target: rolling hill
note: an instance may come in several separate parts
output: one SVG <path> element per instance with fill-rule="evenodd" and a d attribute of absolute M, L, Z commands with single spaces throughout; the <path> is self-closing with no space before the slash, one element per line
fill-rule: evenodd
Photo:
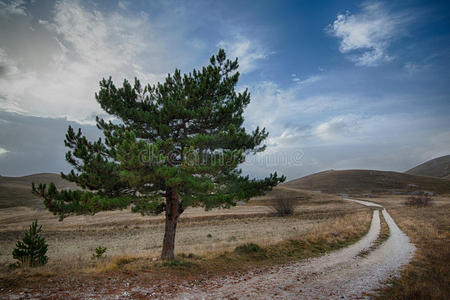
<path fill-rule="evenodd" d="M 366 170 L 343 170 L 339 171 L 331 170 L 310 175 L 284 183 L 286 186 L 300 189 L 315 190 L 327 193 L 344 193 L 351 194 L 374 193 L 410 192 L 415 191 L 432 191 L 436 193 L 443 194 L 450 193 L 450 180 L 423 176 L 412 175 L 403 173 L 386 171 Z"/>
<path fill-rule="evenodd" d="M 445 178 L 439 178 L 427 176 L 421 176 L 396 172 L 369 170 L 330 170 L 310 175 L 284 183 L 283 186 L 299 189 L 318 191 L 335 194 L 340 193 L 354 194 L 373 193 L 411 192 L 412 191 L 431 191 L 441 194 L 450 194 L 450 174 Z M 0 176 L 0 208 L 24 206 L 36 208 L 42 208 L 42 200 L 31 193 L 31 183 L 47 183 L 54 182 L 59 189 L 77 189 L 76 185 L 61 178 L 59 174 L 49 173 L 43 173 L 20 177 L 6 177 Z"/>
<path fill-rule="evenodd" d="M 42 200 L 31 193 L 31 182 L 40 183 L 47 183 L 54 182 L 58 188 L 62 189 L 67 188 L 76 188 L 76 185 L 61 178 L 59 174 L 49 173 L 43 173 L 20 177 L 6 177 L 0 176 L 0 208 L 4 208 L 21 206 L 34 207 L 38 208 L 42 207 Z"/>
<path fill-rule="evenodd" d="M 450 154 L 445 156 L 439 157 L 428 161 L 417 166 L 405 172 L 405 173 L 415 175 L 429 176 L 443 178 L 450 178 Z"/>

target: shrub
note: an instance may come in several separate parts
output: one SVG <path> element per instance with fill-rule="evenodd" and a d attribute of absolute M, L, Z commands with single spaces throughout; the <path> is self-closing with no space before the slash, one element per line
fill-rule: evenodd
<path fill-rule="evenodd" d="M 295 209 L 297 206 L 301 197 L 295 196 L 291 193 L 285 192 L 279 192 L 275 193 L 270 201 L 270 206 L 278 216 L 286 216 L 291 215 L 294 213 Z"/>
<path fill-rule="evenodd" d="M 422 194 L 422 195 L 408 197 L 405 203 L 406 205 L 419 207 L 423 207 L 431 205 L 432 199 L 432 197 L 426 194 Z"/>
<path fill-rule="evenodd" d="M 252 243 L 246 243 L 248 244 L 241 245 L 236 247 L 234 251 L 239 254 L 260 254 L 265 255 L 266 253 L 265 249 L 261 248 L 259 245 Z"/>
<path fill-rule="evenodd" d="M 16 241 L 16 248 L 12 251 L 13 258 L 17 260 L 20 265 L 25 266 L 33 267 L 46 264 L 48 260 L 46 254 L 48 247 L 46 243 L 45 238 L 40 236 L 42 229 L 42 225 L 38 227 L 36 219 L 29 227 L 29 231 L 24 234 L 22 241 Z"/>
<path fill-rule="evenodd" d="M 92 254 L 91 259 L 98 259 L 106 257 L 104 255 L 104 253 L 105 253 L 107 249 L 106 247 L 99 246 L 94 250 L 96 251 Z"/>

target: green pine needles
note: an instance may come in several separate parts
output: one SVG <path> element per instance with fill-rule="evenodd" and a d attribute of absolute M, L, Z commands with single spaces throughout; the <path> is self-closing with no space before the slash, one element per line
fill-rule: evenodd
<path fill-rule="evenodd" d="M 248 155 L 263 151 L 266 147 L 263 143 L 269 133 L 258 127 L 248 133 L 243 126 L 243 111 L 250 102 L 250 92 L 237 93 L 235 87 L 239 79 L 238 60 L 228 60 L 224 50 L 219 50 L 217 55 L 212 56 L 207 66 L 184 75 L 178 70 L 168 75 L 163 83 L 142 86 L 139 80 L 135 79 L 133 84 L 126 80 L 117 88 L 111 78 L 102 80 L 96 98 L 102 109 L 111 116 L 109 122 L 97 116 L 97 126 L 104 136 L 96 141 L 89 141 L 80 130 L 76 131 L 69 126 L 64 144 L 69 148 L 65 158 L 74 168 L 69 174 L 61 174 L 63 178 L 76 183 L 84 191 L 58 191 L 54 185 L 33 185 L 33 192 L 43 197 L 45 206 L 62 219 L 72 214 L 93 214 L 101 210 L 121 209 L 131 206 L 132 211 L 145 215 L 165 213 L 166 222 L 162 259 L 172 259 L 173 255 L 177 220 L 187 207 L 228 208 L 240 201 L 266 192 L 286 178 L 275 173 L 262 180 L 242 176 L 239 166 Z"/>
<path fill-rule="evenodd" d="M 129 197 L 120 196 L 114 197 L 106 196 L 99 193 L 94 193 L 85 191 L 77 190 L 72 191 L 68 190 L 57 191 L 55 184 L 50 182 L 48 190 L 46 184 L 40 184 L 36 187 L 34 183 L 32 183 L 32 189 L 34 193 L 44 198 L 44 203 L 45 207 L 55 214 L 59 215 L 59 220 L 62 221 L 65 217 L 75 213 L 78 214 L 89 214 L 93 215 L 97 212 L 109 210 L 122 209 L 126 208 L 130 205 L 131 201 Z"/>
<path fill-rule="evenodd" d="M 42 225 L 38 227 L 37 220 L 36 220 L 31 223 L 28 233 L 26 231 L 22 241 L 17 241 L 16 246 L 12 253 L 14 259 L 18 260 L 21 266 L 26 266 L 33 267 L 43 265 L 47 263 L 48 259 L 46 255 L 48 247 L 44 238 L 40 234 L 42 230 Z"/>

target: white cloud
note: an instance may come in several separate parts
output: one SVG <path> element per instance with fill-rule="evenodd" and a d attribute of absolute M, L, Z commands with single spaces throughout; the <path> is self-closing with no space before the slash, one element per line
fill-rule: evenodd
<path fill-rule="evenodd" d="M 353 95 L 339 95 L 319 94 L 303 98 L 303 89 L 296 84 L 284 89 L 271 82 L 264 82 L 249 88 L 253 98 L 245 113 L 247 129 L 259 125 L 266 128 L 270 134 L 266 141 L 267 151 L 259 154 L 258 158 L 243 166 L 245 171 L 259 176 L 275 170 L 292 178 L 331 168 L 368 168 L 403 171 L 414 164 L 420 156 L 424 160 L 447 154 L 450 146 L 450 131 L 443 130 L 448 122 L 445 116 L 439 117 L 418 113 L 411 113 L 390 112 L 386 109 L 374 111 L 373 102 L 357 92 Z M 383 107 L 390 106 L 390 98 L 378 100 Z M 265 163 L 269 160 L 288 162 L 277 165 Z M 304 153 L 299 162 L 295 160 L 297 153 Z"/>
<path fill-rule="evenodd" d="M 344 97 L 336 94 L 323 94 L 304 96 L 303 94 L 304 88 L 313 86 L 318 80 L 307 79 L 299 82 L 308 83 L 308 86 L 296 83 L 291 86 L 286 88 L 282 88 L 277 84 L 271 81 L 259 82 L 249 87 L 252 99 L 246 111 L 246 120 L 251 124 L 262 124 L 267 127 L 270 126 L 274 127 L 279 125 L 282 126 L 286 121 L 291 120 L 299 119 L 300 116 L 309 116 L 353 105 L 355 101 L 352 97 L 348 96 Z M 307 78 L 317 78 L 314 75 Z M 281 134 L 281 130 L 275 134 Z"/>
<path fill-rule="evenodd" d="M 112 76 L 117 84 L 124 78 L 132 78 L 136 76 L 144 82 L 159 80 L 162 75 L 145 71 L 145 65 L 138 63 L 144 50 L 150 54 L 163 52 L 161 47 L 155 42 L 156 36 L 150 32 L 151 26 L 147 16 L 142 14 L 135 16 L 126 17 L 116 13 L 105 14 L 95 10 L 88 10 L 77 2 L 56 2 L 54 17 L 47 21 L 39 21 L 40 26 L 44 27 L 53 34 L 58 48 L 54 49 L 54 53 L 46 68 L 23 72 L 4 50 L 0 50 L 0 64 L 7 67 L 7 76 L 0 76 L 0 109 L 25 114 L 49 117 L 63 117 L 81 122 L 92 122 L 92 115 L 100 113 L 100 108 L 94 98 L 94 94 L 98 89 L 98 83 L 101 78 Z M 159 44 L 164 45 L 162 40 Z"/>
<path fill-rule="evenodd" d="M 353 53 L 349 57 L 356 65 L 365 66 L 375 66 L 384 61 L 388 61 L 392 59 L 387 52 L 388 48 L 393 40 L 397 38 L 403 31 L 403 27 L 408 21 L 408 17 L 402 14 L 395 14 L 387 10 L 383 4 L 378 2 L 365 2 L 362 7 L 362 12 L 358 14 L 351 14 L 349 11 L 345 14 L 339 14 L 334 22 L 327 27 L 327 31 L 340 39 L 339 50 L 343 53 Z"/>
<path fill-rule="evenodd" d="M 0 148 L 0 155 L 2 155 L 8 152 L 9 152 L 9 151 L 1 147 Z"/>
<path fill-rule="evenodd" d="M 318 90 L 316 86 L 303 86 L 293 83 L 290 87 L 282 88 L 273 82 L 261 82 L 248 87 L 251 93 L 251 101 L 245 112 L 246 127 L 251 129 L 257 126 L 265 127 L 270 135 L 266 142 L 269 151 L 283 151 L 287 149 L 344 145 L 367 145 L 375 143 L 382 145 L 386 145 L 390 143 L 403 143 L 407 144 L 412 140 L 416 140 L 418 136 L 427 136 L 431 133 L 442 131 L 435 127 L 436 121 L 432 117 L 420 114 L 393 112 L 390 108 L 394 99 L 397 104 L 405 100 L 401 97 L 396 99 L 393 95 L 378 99 L 376 103 L 369 97 L 363 93 L 359 92 L 341 94 Z"/>
<path fill-rule="evenodd" d="M 347 139 L 347 137 L 352 137 L 352 140 L 359 132 L 360 128 L 358 117 L 354 115 L 344 115 L 342 116 L 337 116 L 325 122 L 319 124 L 313 131 L 320 139 L 328 141 L 342 141 L 343 139 Z"/>
<path fill-rule="evenodd" d="M 5 0 L 7 1 L 0 1 L 0 14 L 7 15 L 18 15 L 27 16 L 25 4 L 25 0 L 15 0 L 9 1 Z"/>
<path fill-rule="evenodd" d="M 272 82 L 261 82 L 249 87 L 252 99 L 245 112 L 246 127 L 253 128 L 257 126 L 264 127 L 269 131 L 269 137 L 267 141 L 268 150 L 275 151 L 282 151 L 282 149 L 309 146 L 334 142 L 336 141 L 326 140 L 319 138 L 315 129 L 317 127 L 337 111 L 350 109 L 357 106 L 358 102 L 358 97 L 349 95 L 329 94 L 326 93 L 314 95 L 308 94 L 307 88 L 314 88 L 313 85 L 318 80 L 311 80 L 308 86 L 296 83 L 287 88 L 282 89 L 276 84 Z M 314 74 L 308 78 L 315 78 Z"/>
<path fill-rule="evenodd" d="M 256 42 L 249 39 L 241 34 L 237 34 L 233 39 L 225 40 L 220 41 L 217 46 L 226 50 L 227 54 L 230 59 L 234 59 L 237 57 L 239 60 L 239 72 L 243 73 L 247 73 L 252 71 L 256 69 L 258 61 L 265 59 L 269 56 L 265 49 Z"/>

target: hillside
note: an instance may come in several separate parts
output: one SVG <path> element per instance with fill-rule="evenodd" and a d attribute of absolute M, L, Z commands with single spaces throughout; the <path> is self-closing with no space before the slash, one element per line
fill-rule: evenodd
<path fill-rule="evenodd" d="M 405 172 L 405 173 L 415 175 L 429 176 L 443 178 L 450 178 L 450 154 L 445 156 L 439 157 L 428 161 L 417 166 Z"/>
<path fill-rule="evenodd" d="M 42 207 L 42 200 L 31 193 L 31 182 L 40 183 L 47 183 L 54 182 L 58 188 L 76 188 L 76 185 L 69 182 L 61 178 L 59 174 L 49 173 L 43 173 L 20 177 L 6 177 L 0 176 L 0 208 L 14 207 L 18 206 L 37 207 Z"/>
<path fill-rule="evenodd" d="M 424 176 L 420 176 L 388 171 L 364 170 L 347 170 L 337 171 L 331 170 L 314 174 L 290 181 L 284 184 L 284 185 L 301 189 L 315 190 L 330 193 L 345 193 L 349 194 L 372 193 L 390 193 L 394 192 L 431 191 L 442 194 L 446 193 L 450 193 L 450 180 Z"/>

